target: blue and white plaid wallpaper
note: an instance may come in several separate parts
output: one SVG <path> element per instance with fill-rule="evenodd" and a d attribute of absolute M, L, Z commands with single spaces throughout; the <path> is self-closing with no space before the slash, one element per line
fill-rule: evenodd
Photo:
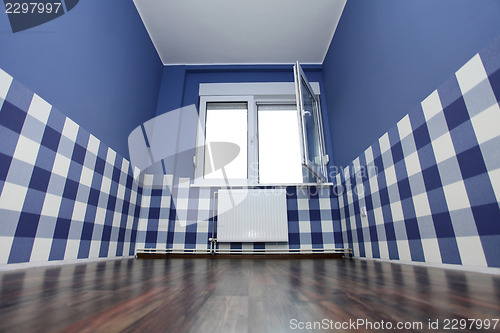
<path fill-rule="evenodd" d="M 313 249 L 353 248 L 355 256 L 439 263 L 500 267 L 500 107 L 500 39 L 473 58 L 448 81 L 393 127 L 335 178 L 335 187 L 287 187 L 289 240 L 288 244 L 251 243 L 221 244 L 219 248 Z M 190 187 L 190 179 L 176 179 L 170 175 L 142 175 L 137 185 L 129 162 L 0 69 L 0 264 L 39 261 L 132 255 L 140 248 L 208 250 L 212 224 L 215 188 Z"/>
<path fill-rule="evenodd" d="M 454 264 L 489 267 L 500 267 L 500 109 L 500 39 L 487 49 L 476 55 L 449 80 L 423 101 L 419 107 L 408 114 L 371 146 L 340 174 L 336 180 L 343 240 L 345 245 L 352 248 L 355 256 L 420 262 Z"/>
<path fill-rule="evenodd" d="M 136 233 L 140 207 L 141 189 L 134 183 L 129 162 L 38 96 L 27 89 L 0 69 L 0 264 L 39 261 L 121 256 L 134 254 Z"/>
<path fill-rule="evenodd" d="M 209 250 L 212 228 L 214 221 L 214 206 L 217 202 L 213 195 L 217 188 L 199 188 L 190 186 L 191 178 L 179 178 L 170 193 L 170 186 L 157 189 L 145 190 L 155 184 L 152 177 L 162 177 L 158 175 L 146 175 L 142 199 L 142 207 L 137 240 L 137 248 L 204 250 Z M 331 187 L 287 187 L 287 206 L 289 239 L 288 243 L 219 243 L 218 248 L 223 249 L 264 249 L 297 250 L 331 249 L 343 247 L 340 223 L 333 224 L 333 215 L 339 212 L 335 205 L 337 201 Z M 165 175 L 164 184 L 173 184 L 171 175 Z"/>

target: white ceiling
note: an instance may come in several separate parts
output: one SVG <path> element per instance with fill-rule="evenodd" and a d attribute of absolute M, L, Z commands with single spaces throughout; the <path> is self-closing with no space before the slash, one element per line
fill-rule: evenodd
<path fill-rule="evenodd" d="M 133 0 L 140 15 L 164 65 L 187 64 L 289 64 L 299 60 L 301 63 L 322 64 L 346 2 L 345 0 L 175 0 Z"/>

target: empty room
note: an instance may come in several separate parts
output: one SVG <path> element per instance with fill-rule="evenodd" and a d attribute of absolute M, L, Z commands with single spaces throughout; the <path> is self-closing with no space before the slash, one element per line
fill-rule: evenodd
<path fill-rule="evenodd" d="M 493 332 L 500 329 L 500 0 L 183 0 L 5 0 L 0 15 L 0 332 Z"/>

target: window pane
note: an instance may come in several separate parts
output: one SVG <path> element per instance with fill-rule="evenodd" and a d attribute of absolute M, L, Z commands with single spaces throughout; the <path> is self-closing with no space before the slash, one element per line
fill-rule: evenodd
<path fill-rule="evenodd" d="M 296 107 L 293 105 L 286 107 L 259 106 L 258 113 L 259 157 L 259 183 L 302 183 L 302 170 L 299 133 L 299 128 Z"/>
<path fill-rule="evenodd" d="M 207 103 L 205 138 L 205 155 L 204 178 L 209 179 L 247 179 L 247 144 L 248 136 L 247 134 L 248 112 L 246 103 Z"/>
<path fill-rule="evenodd" d="M 304 82 L 302 82 L 303 100 L 304 114 L 303 119 L 306 131 L 306 137 L 308 160 L 316 167 L 317 167 L 319 171 L 322 167 L 322 163 L 321 142 L 319 136 L 320 132 L 318 126 L 318 109 L 315 101 L 309 90 Z"/>

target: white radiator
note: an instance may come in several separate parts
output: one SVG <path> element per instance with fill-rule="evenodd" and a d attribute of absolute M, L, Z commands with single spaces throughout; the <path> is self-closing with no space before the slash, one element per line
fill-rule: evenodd
<path fill-rule="evenodd" d="M 288 242 L 288 231 L 286 197 L 286 189 L 224 189 L 218 191 L 217 236 L 217 242 Z"/>

